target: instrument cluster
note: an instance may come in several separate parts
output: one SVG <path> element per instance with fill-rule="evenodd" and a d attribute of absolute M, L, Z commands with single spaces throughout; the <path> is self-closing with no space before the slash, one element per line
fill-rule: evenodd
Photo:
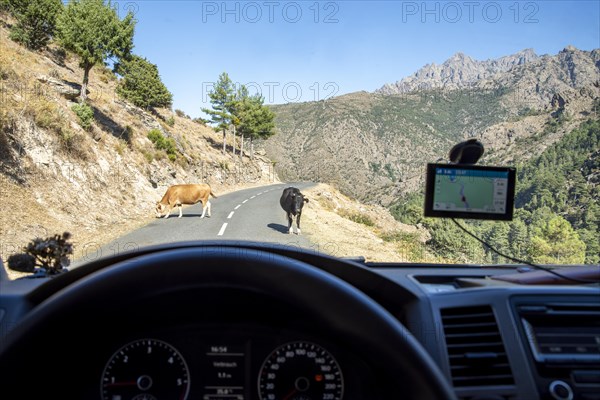
<path fill-rule="evenodd" d="M 271 400 L 304 400 L 308 399 L 331 400 L 362 398 L 373 391 L 374 379 L 370 378 L 372 371 L 361 359 L 329 341 L 292 333 L 244 327 L 237 327 L 226 331 L 210 332 L 205 328 L 191 328 L 160 333 L 131 339 L 107 353 L 106 362 L 99 379 L 100 398 L 104 400 L 149 399 L 170 399 L 237 400 L 248 399 Z"/>

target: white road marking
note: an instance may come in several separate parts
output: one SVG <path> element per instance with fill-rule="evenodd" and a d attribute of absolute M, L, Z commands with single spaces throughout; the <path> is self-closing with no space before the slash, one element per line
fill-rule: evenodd
<path fill-rule="evenodd" d="M 227 218 L 227 219 L 231 219 L 234 214 L 234 211 L 230 212 L 230 213 Z"/>
<path fill-rule="evenodd" d="M 248 200 L 249 199 L 247 199 L 243 201 L 242 204 L 246 203 Z"/>
<path fill-rule="evenodd" d="M 234 209 L 235 210 L 237 210 L 241 205 L 242 204 L 238 204 Z"/>
<path fill-rule="evenodd" d="M 250 199 L 253 199 L 257 196 L 253 195 L 255 196 L 251 196 Z"/>
<path fill-rule="evenodd" d="M 221 228 L 219 232 L 218 231 L 218 236 L 222 236 L 228 224 L 226 223 L 224 223 Z"/>

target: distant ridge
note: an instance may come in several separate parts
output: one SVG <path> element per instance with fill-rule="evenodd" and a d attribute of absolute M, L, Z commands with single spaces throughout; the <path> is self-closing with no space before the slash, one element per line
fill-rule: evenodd
<path fill-rule="evenodd" d="M 456 53 L 442 64 L 438 65 L 434 63 L 426 65 L 412 75 L 394 83 L 386 84 L 375 92 L 389 95 L 444 88 L 445 89 L 458 89 L 470 87 L 477 82 L 491 77 L 499 73 L 507 72 L 515 67 L 540 59 L 533 49 L 526 49 L 512 55 L 504 56 L 500 58 L 482 61 L 478 61 L 460 52 Z"/>
<path fill-rule="evenodd" d="M 269 158 L 275 162 L 278 175 L 288 181 L 309 180 L 331 184 L 346 194 L 363 201 L 386 206 L 403 194 L 418 190 L 422 185 L 424 163 L 444 159 L 449 149 L 460 140 L 477 137 L 486 147 L 483 163 L 509 164 L 539 155 L 543 150 L 589 118 L 595 118 L 600 105 L 600 49 L 588 51 L 569 46 L 554 55 L 537 56 L 533 50 L 524 50 L 514 55 L 486 61 L 477 61 L 459 52 L 441 65 L 428 65 L 410 77 L 377 93 L 357 92 L 317 102 L 294 103 L 273 106 L 278 134 L 261 144 Z"/>

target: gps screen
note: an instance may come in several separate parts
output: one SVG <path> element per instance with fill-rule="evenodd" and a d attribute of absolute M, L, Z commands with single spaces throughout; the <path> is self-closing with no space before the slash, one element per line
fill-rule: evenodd
<path fill-rule="evenodd" d="M 428 164 L 425 209 L 424 216 L 506 220 L 512 220 L 514 198 L 515 168 L 499 167 L 491 167 L 451 164 Z"/>

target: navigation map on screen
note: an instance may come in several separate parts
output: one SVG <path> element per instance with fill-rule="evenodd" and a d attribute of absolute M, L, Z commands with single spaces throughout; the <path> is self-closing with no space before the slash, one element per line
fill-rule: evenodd
<path fill-rule="evenodd" d="M 512 213 L 514 190 L 514 169 L 508 168 L 473 166 L 465 166 L 438 164 L 431 164 L 428 168 L 428 196 L 425 216 L 452 216 L 476 218 L 499 219 L 512 218 Z"/>
<path fill-rule="evenodd" d="M 437 168 L 436 177 L 433 210 L 459 210 L 471 212 L 502 213 L 506 212 L 507 192 L 508 172 Z"/>

